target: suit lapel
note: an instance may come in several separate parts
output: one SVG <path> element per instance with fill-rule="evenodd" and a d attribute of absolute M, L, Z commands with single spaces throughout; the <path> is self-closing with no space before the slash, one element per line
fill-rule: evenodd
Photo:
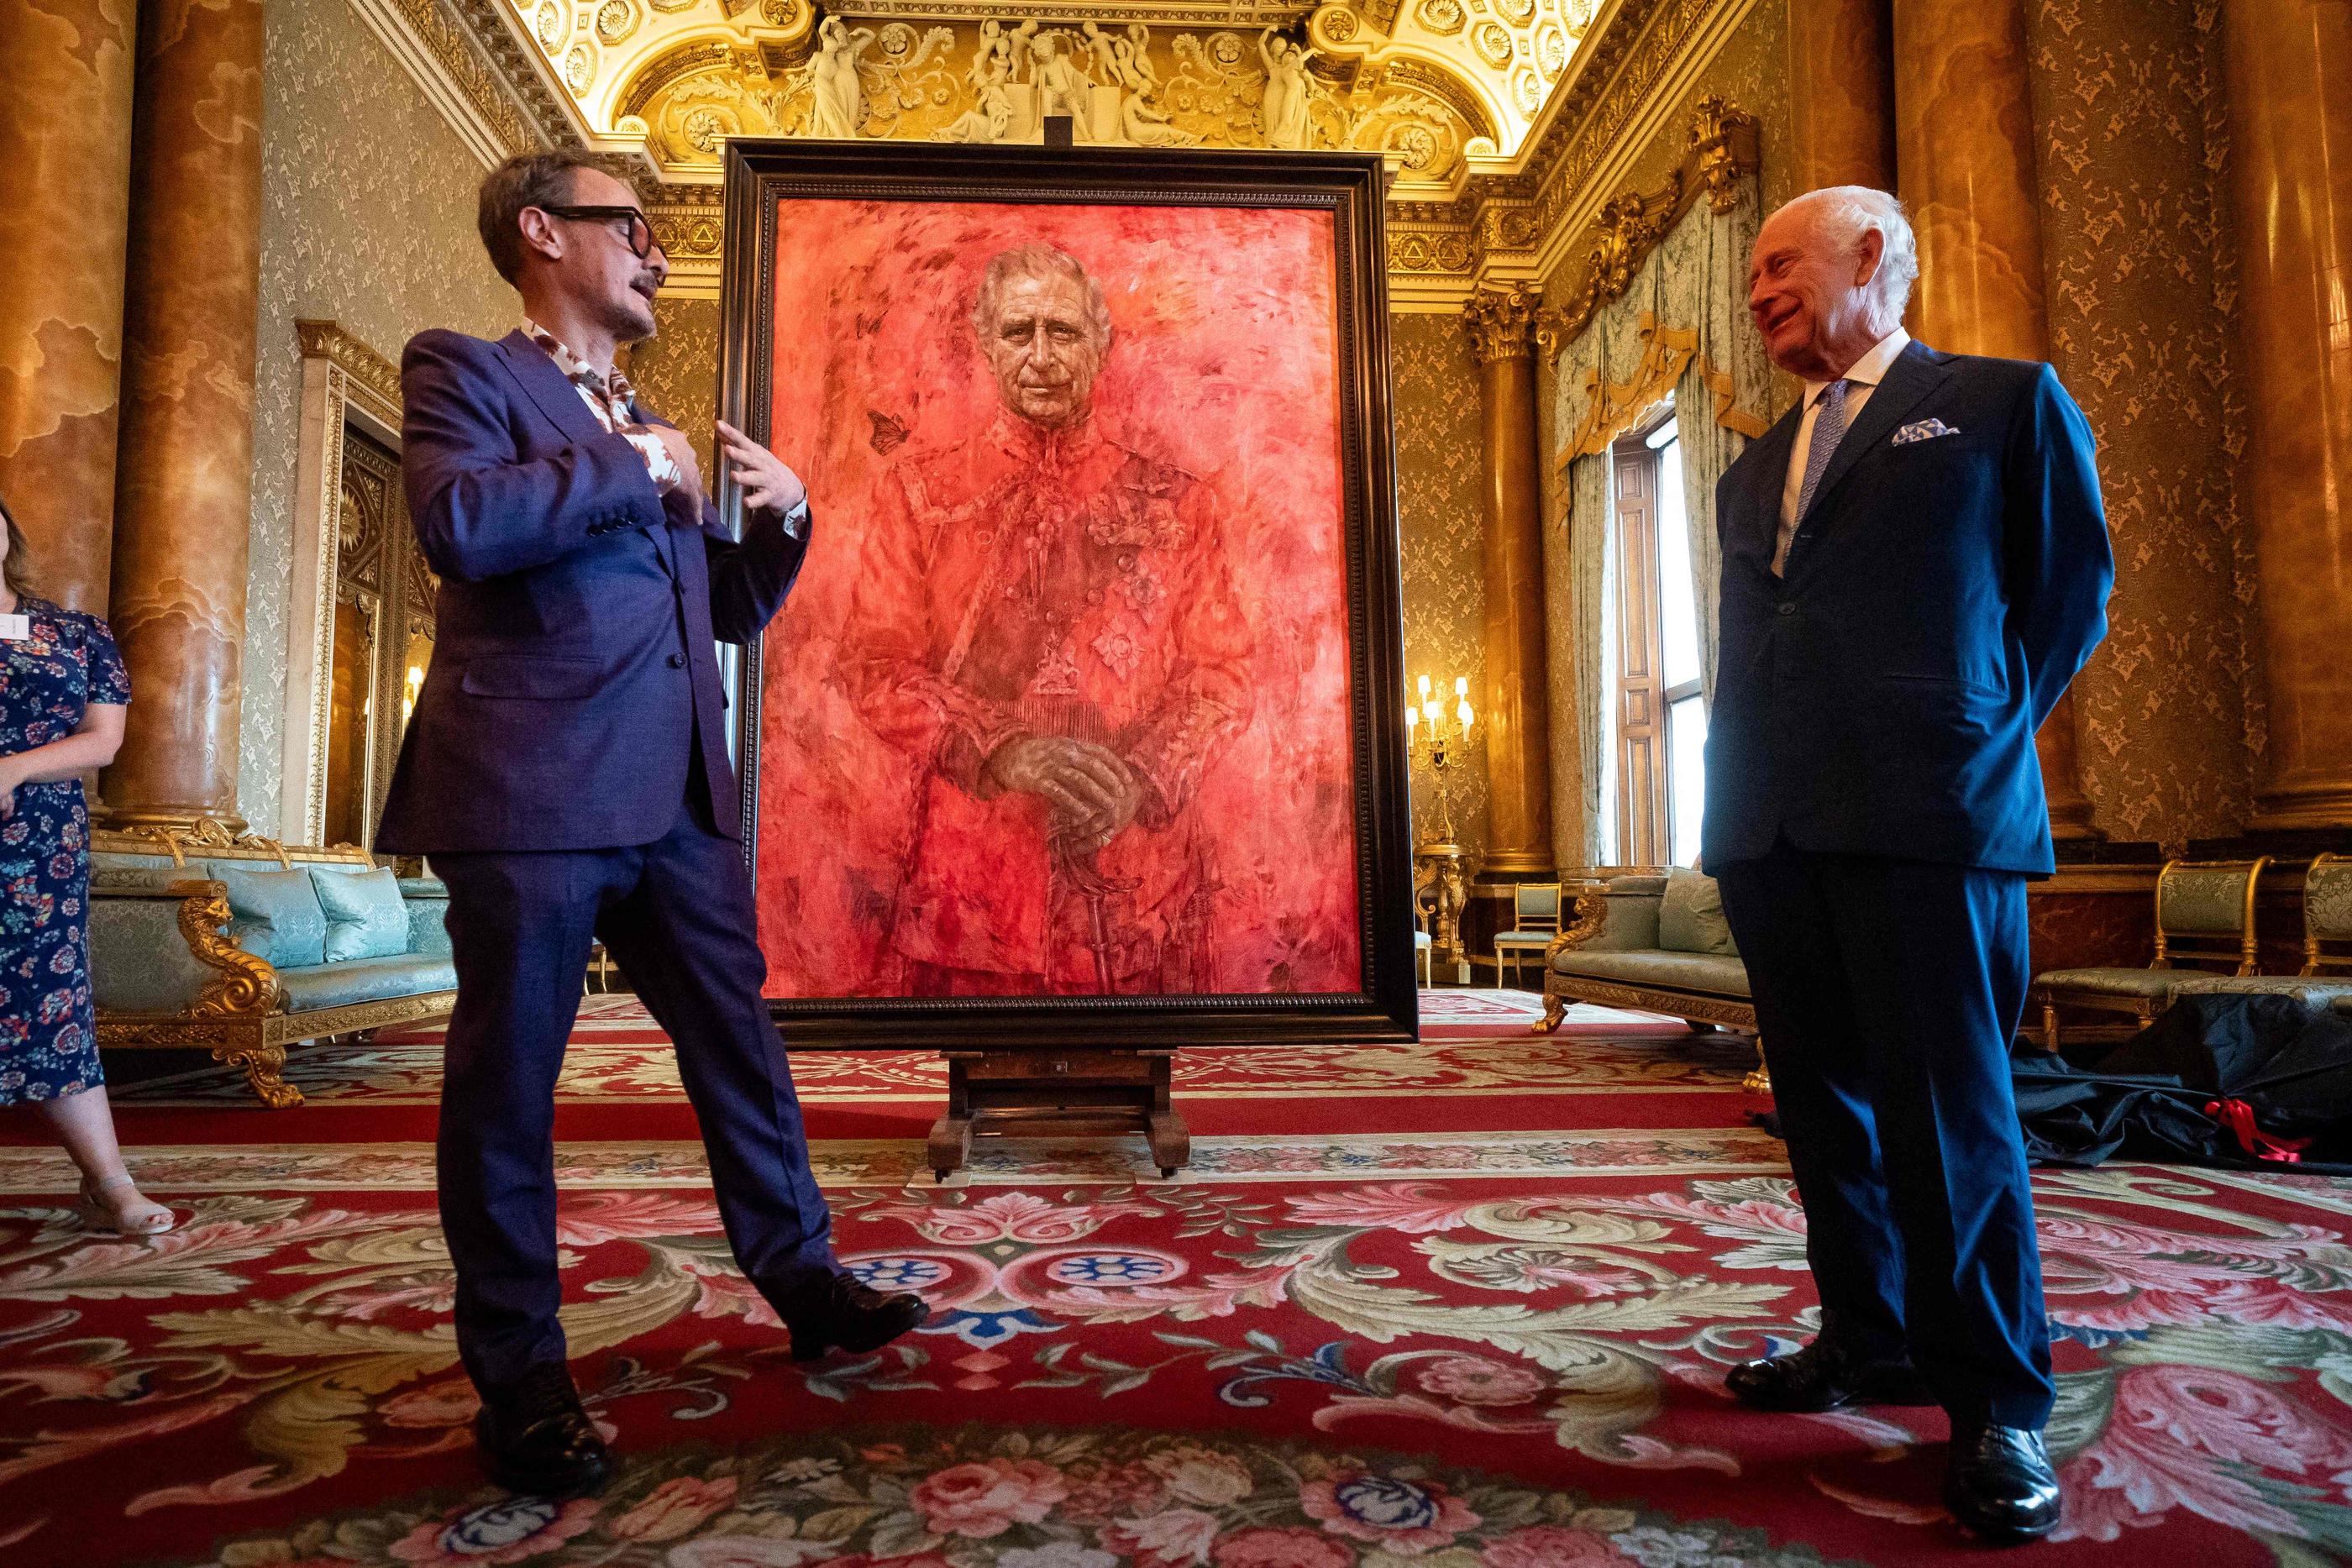
<path fill-rule="evenodd" d="M 511 372 L 536 406 L 570 441 L 585 442 L 605 433 L 603 425 L 583 400 L 580 389 L 572 384 L 546 352 L 519 329 L 499 341 Z"/>
<path fill-rule="evenodd" d="M 1738 519 L 1729 545 L 1759 556 L 1768 568 L 1777 544 L 1781 501 L 1791 449 L 1804 412 L 1801 399 L 1742 456 L 1749 465 L 1740 499 L 1746 515 Z"/>
<path fill-rule="evenodd" d="M 1899 354 L 1836 449 L 1815 490 L 1812 510 L 1817 512 L 1858 462 L 1885 444 L 1916 404 L 1941 383 L 1948 372 L 1932 351 L 1914 340 Z"/>

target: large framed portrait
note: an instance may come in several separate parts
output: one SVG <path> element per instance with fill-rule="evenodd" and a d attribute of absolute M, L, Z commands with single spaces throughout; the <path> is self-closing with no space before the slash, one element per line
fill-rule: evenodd
<path fill-rule="evenodd" d="M 745 658 L 737 722 L 749 848 L 771 999 L 793 1046 L 889 1043 L 987 1048 L 1412 1037 L 1416 1024 L 1398 558 L 1378 158 L 1364 156 L 736 140 L 728 152 L 720 414 L 772 446 L 810 482 L 813 546 L 787 608 Z"/>

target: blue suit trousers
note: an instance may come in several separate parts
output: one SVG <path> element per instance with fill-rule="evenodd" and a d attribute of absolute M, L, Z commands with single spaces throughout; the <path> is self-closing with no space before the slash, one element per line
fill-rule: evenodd
<path fill-rule="evenodd" d="M 456 1322 L 460 1357 L 478 1388 L 502 1389 L 537 1364 L 565 1360 L 557 1268 L 557 1195 L 553 1166 L 554 1086 L 576 1015 L 591 943 L 599 938 L 674 1044 L 684 1085 L 700 1124 L 726 1236 L 746 1276 L 772 1303 L 838 1270 L 831 1249 L 829 1212 L 812 1174 L 802 1119 L 780 1037 L 761 995 L 766 966 L 751 933 L 752 897 L 740 844 L 714 831 L 703 811 L 682 802 L 677 826 L 654 843 L 596 851 L 439 852 L 431 862 L 451 892 L 447 918 L 459 988 L 448 1030 L 437 1144 L 440 1211 L 457 1275 Z"/>
<path fill-rule="evenodd" d="M 1907 1355 L 1956 1421 L 2041 1428 L 2053 1407 L 2048 1328 L 2026 1164 L 2008 1061 L 2029 979 L 2025 879 L 2021 873 L 1880 857 L 1799 852 L 1784 839 L 1763 857 L 1710 866 L 1747 970 L 1808 1231 L 1808 1256 L 1823 1306 L 1823 1332 L 1874 1357 Z"/>

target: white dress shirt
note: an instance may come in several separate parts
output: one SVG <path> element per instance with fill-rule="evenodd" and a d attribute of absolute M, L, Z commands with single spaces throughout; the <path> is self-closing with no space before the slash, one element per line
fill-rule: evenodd
<path fill-rule="evenodd" d="M 1797 509 L 1817 418 L 1819 400 L 1831 382 L 1806 381 L 1803 395 L 1803 412 L 1797 431 L 1783 488 L 1777 543 L 1771 569 L 1776 577 L 1781 573 L 1798 521 Z M 1849 434 L 1885 374 L 1912 339 L 1900 325 L 1850 367 L 1843 378 L 1849 384 L 1844 400 L 1844 419 Z"/>

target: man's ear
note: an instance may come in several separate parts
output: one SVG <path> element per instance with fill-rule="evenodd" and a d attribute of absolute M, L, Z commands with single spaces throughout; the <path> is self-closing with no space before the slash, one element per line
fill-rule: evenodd
<path fill-rule="evenodd" d="M 1882 231 L 1874 228 L 1864 233 L 1858 247 L 1858 264 L 1854 285 L 1857 288 L 1866 287 L 1873 280 L 1882 260 L 1885 246 L 1885 236 Z"/>
<path fill-rule="evenodd" d="M 550 262 L 561 260 L 564 248 L 564 232 L 551 216 L 540 207 L 524 207 L 517 218 L 526 250 Z"/>

